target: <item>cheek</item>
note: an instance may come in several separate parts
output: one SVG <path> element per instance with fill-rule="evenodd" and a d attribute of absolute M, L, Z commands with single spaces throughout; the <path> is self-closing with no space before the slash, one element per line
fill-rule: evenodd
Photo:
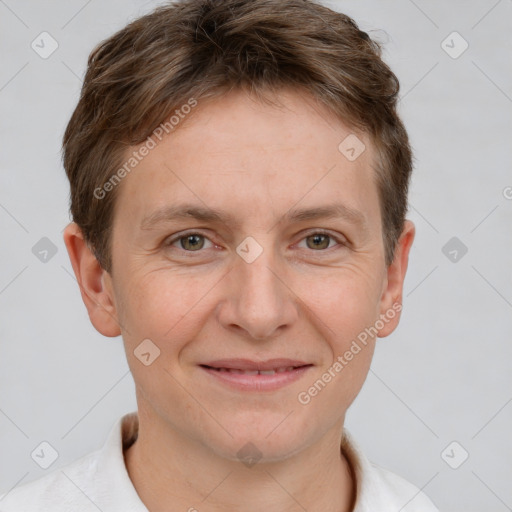
<path fill-rule="evenodd" d="M 327 347 L 328 353 L 322 359 L 322 368 L 302 390 L 302 395 L 297 397 L 300 404 L 311 407 L 310 412 L 314 415 L 322 413 L 327 421 L 336 422 L 340 410 L 346 410 L 354 400 L 363 385 L 369 370 L 375 347 L 375 333 L 372 329 L 379 316 L 380 283 L 376 282 L 375 275 L 370 272 L 363 272 L 361 268 L 344 269 L 332 274 L 328 279 L 322 279 L 309 282 L 307 288 L 306 303 L 315 318 L 315 325 L 321 330 L 320 335 L 326 342 L 323 346 L 323 351 Z M 318 351 L 322 350 L 322 346 L 318 345 Z"/>
<path fill-rule="evenodd" d="M 321 322 L 315 322 L 325 327 L 325 335 L 327 339 L 334 340 L 332 344 L 338 346 L 340 350 L 363 330 L 373 324 L 379 316 L 379 308 L 382 283 L 376 277 L 375 270 L 364 266 L 347 266 L 342 268 L 329 269 L 329 273 L 324 276 L 319 274 L 315 279 L 307 279 L 302 282 L 300 296 L 308 307 Z"/>
<path fill-rule="evenodd" d="M 153 271 L 139 276 L 134 275 L 124 288 L 123 292 L 124 298 L 122 302 L 125 306 L 122 312 L 127 337 L 133 342 L 142 337 L 158 340 L 163 343 L 170 339 L 180 339 L 179 333 L 198 325 L 199 319 L 204 314 L 204 308 L 207 302 L 205 298 L 218 280 L 211 275 L 192 276 L 190 272 L 185 275 L 174 269 L 166 269 L 162 271 Z M 196 318 L 196 322 L 189 322 L 192 317 Z"/>
<path fill-rule="evenodd" d="M 199 331 L 211 310 L 207 311 L 208 303 L 205 297 L 214 284 L 211 277 L 198 278 L 190 276 L 179 275 L 175 270 L 166 269 L 132 276 L 123 289 L 123 339 L 129 365 L 136 383 L 147 399 L 155 403 L 170 397 L 177 403 L 187 403 L 186 396 L 174 379 L 180 379 L 180 356 L 185 345 L 199 336 Z M 149 352 L 150 356 L 145 361 L 142 355 Z"/>

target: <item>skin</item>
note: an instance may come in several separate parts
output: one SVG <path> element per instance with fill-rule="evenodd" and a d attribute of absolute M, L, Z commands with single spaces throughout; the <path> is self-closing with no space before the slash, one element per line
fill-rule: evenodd
<path fill-rule="evenodd" d="M 373 168 L 373 147 L 364 134 L 358 134 L 367 149 L 352 163 L 337 148 L 352 131 L 312 99 L 289 89 L 280 91 L 281 107 L 260 103 L 240 91 L 200 103 L 172 134 L 161 141 L 121 183 L 114 214 L 111 275 L 100 267 L 74 222 L 66 228 L 64 238 L 92 324 L 106 337 L 122 335 L 128 362 L 135 381 L 140 424 L 138 441 L 125 453 L 126 466 L 135 488 L 149 510 L 250 511 L 350 511 L 354 505 L 355 487 L 349 464 L 339 447 L 346 410 L 360 391 L 369 370 L 375 343 L 375 337 L 305 406 L 296 397 L 311 386 L 350 346 L 353 340 L 401 301 L 409 253 L 415 234 L 414 224 L 407 220 L 390 267 L 385 264 L 379 203 Z M 297 359 L 314 365 L 302 378 L 274 392 L 233 391 L 200 369 L 199 364 L 229 356 L 260 360 L 281 357 Z M 143 231 L 141 221 L 162 206 L 190 203 L 231 213 L 237 223 L 185 219 L 163 222 Z M 292 209 L 317 207 L 339 202 L 361 213 L 365 228 L 342 217 L 289 222 L 284 215 Z M 134 356 L 135 348 L 147 337 L 160 349 L 160 356 L 147 367 Z M 235 250 L 250 235 L 264 250 L 256 260 L 247 264 Z M 241 463 L 236 452 L 251 441 L 263 455 L 259 462 L 250 468 Z M 380 329 L 377 337 L 386 337 L 399 325 L 399 312 Z M 185 235 L 193 232 L 203 236 L 190 245 Z M 319 229 L 327 231 L 328 238 L 314 238 Z"/>

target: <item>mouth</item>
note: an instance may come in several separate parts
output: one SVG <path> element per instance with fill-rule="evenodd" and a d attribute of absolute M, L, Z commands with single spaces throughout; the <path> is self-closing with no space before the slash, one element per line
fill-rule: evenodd
<path fill-rule="evenodd" d="M 287 359 L 276 359 L 258 362 L 245 359 L 231 359 L 214 361 L 207 364 L 200 364 L 199 367 L 221 384 L 240 391 L 274 391 L 297 380 L 303 376 L 313 365 L 305 362 Z"/>
<path fill-rule="evenodd" d="M 245 370 L 234 368 L 227 368 L 221 367 L 219 368 L 215 367 L 211 367 L 207 365 L 204 365 L 205 368 L 214 370 L 220 372 L 225 372 L 238 374 L 249 375 L 275 375 L 276 373 L 280 373 L 289 372 L 301 367 L 303 366 L 295 366 L 281 367 L 273 369 L 267 370 Z"/>

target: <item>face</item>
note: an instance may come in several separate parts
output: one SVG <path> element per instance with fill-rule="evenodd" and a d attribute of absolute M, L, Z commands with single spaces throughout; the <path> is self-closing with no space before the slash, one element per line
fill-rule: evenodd
<path fill-rule="evenodd" d="M 236 459 L 239 448 L 251 441 L 269 461 L 284 458 L 319 441 L 326 433 L 342 427 L 347 408 L 361 389 L 369 368 L 375 342 L 375 325 L 381 337 L 391 333 L 399 319 L 396 303 L 400 301 L 408 251 L 415 231 L 408 222 L 391 267 L 385 265 L 381 220 L 371 144 L 363 135 L 357 135 L 367 149 L 352 162 L 337 147 L 352 131 L 311 100 L 295 92 L 282 91 L 281 108 L 256 102 L 240 91 L 199 104 L 174 132 L 160 142 L 121 183 L 113 222 L 112 276 L 103 272 L 94 293 L 108 315 L 90 306 L 91 319 L 99 331 L 114 336 L 119 322 L 136 388 L 140 409 L 175 432 L 228 459 Z M 366 342 L 357 341 L 366 331 Z"/>

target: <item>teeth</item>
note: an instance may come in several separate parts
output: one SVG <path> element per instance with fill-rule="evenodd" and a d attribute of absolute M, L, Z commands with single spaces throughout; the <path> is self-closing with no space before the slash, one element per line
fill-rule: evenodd
<path fill-rule="evenodd" d="M 279 367 L 276 371 L 277 373 L 281 373 L 287 371 L 291 371 L 297 367 L 291 366 L 290 367 L 280 368 Z"/>
<path fill-rule="evenodd" d="M 273 375 L 277 373 L 282 373 L 287 371 L 291 371 L 297 367 L 292 366 L 284 367 L 273 370 L 246 370 L 226 368 L 212 368 L 217 371 L 222 372 L 226 372 L 238 374 L 251 375 L 258 375 L 256 374 L 265 375 Z"/>

